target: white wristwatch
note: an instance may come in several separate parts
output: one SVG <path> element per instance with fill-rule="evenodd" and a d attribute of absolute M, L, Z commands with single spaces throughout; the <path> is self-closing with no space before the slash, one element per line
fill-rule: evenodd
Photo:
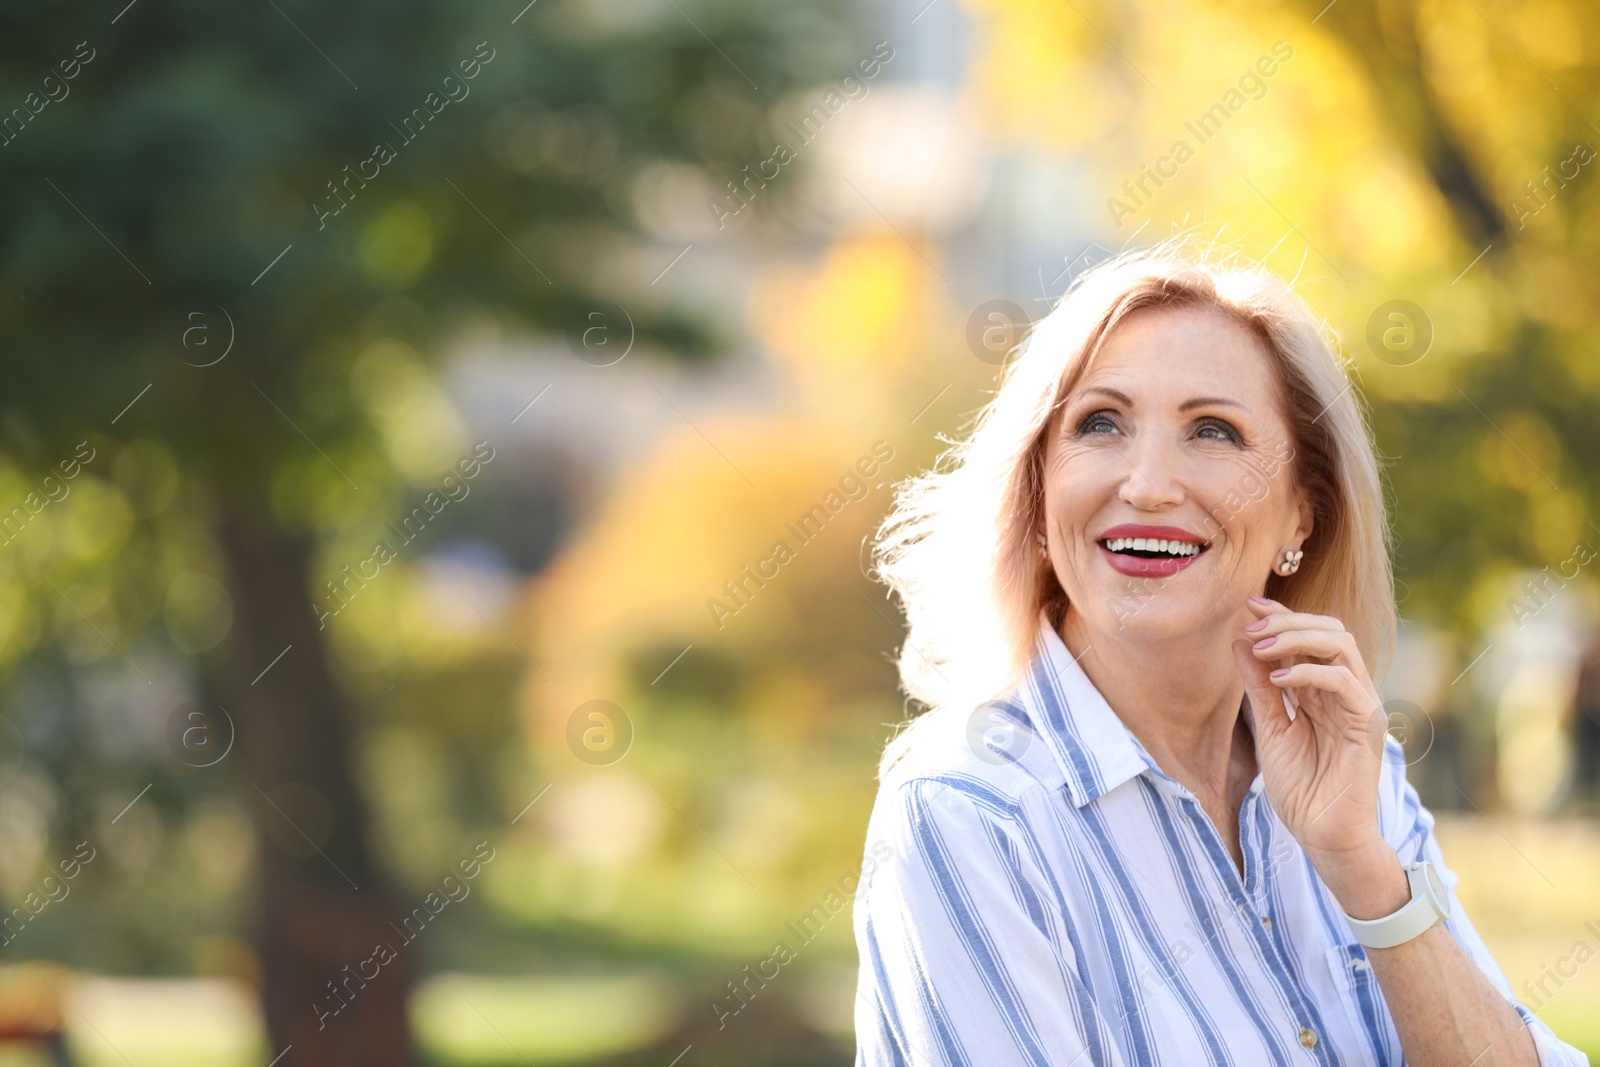
<path fill-rule="evenodd" d="M 1367 948 L 1387 948 L 1402 944 L 1422 934 L 1438 922 L 1450 916 L 1449 896 L 1431 863 L 1420 860 L 1405 867 L 1411 891 L 1411 900 L 1393 914 L 1372 920 L 1360 920 L 1345 916 L 1358 942 Z"/>

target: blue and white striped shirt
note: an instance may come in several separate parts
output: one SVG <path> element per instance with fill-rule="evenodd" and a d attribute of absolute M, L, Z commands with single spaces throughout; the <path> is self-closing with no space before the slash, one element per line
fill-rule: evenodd
<path fill-rule="evenodd" d="M 867 833 L 877 853 L 866 865 L 853 916 L 861 969 L 856 1006 L 857 1067 L 1185 1064 L 1401 1065 L 1403 1053 L 1378 983 L 1338 904 L 1269 804 L 1258 774 L 1239 813 L 1244 878 L 1194 795 L 1159 769 L 1042 619 L 1037 654 L 1027 676 L 1010 694 L 969 716 L 936 712 L 916 721 L 906 754 L 884 774 Z M 1448 928 L 1496 987 L 1529 1023 L 1544 1067 L 1589 1063 L 1520 1004 L 1454 896 L 1457 876 L 1446 868 L 1432 832 L 1433 819 L 1405 778 L 1403 752 L 1391 739 L 1381 781 L 1379 820 L 1402 862 L 1429 858 L 1453 897 Z"/>

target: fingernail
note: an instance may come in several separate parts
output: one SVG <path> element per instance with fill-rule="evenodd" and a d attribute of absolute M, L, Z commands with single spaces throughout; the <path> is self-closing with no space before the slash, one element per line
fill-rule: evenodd
<path fill-rule="evenodd" d="M 1270 599 L 1256 595 L 1251 595 L 1249 599 L 1260 604 L 1271 604 L 1272 602 Z"/>
<path fill-rule="evenodd" d="M 1245 629 L 1252 632 L 1257 631 L 1265 627 L 1268 621 L 1267 619 L 1261 619 L 1246 626 Z"/>
<path fill-rule="evenodd" d="M 1285 676 L 1289 673 L 1290 668 L 1282 668 L 1270 672 L 1269 678 L 1279 679 Z"/>
<path fill-rule="evenodd" d="M 1273 645 L 1277 640 L 1276 636 L 1272 636 L 1256 643 L 1253 647 L 1259 650 L 1267 648 Z"/>

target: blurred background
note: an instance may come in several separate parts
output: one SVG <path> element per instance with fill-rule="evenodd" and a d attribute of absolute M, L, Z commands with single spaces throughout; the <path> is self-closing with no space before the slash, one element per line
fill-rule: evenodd
<path fill-rule="evenodd" d="M 0 1064 L 847 1065 L 856 967 L 848 909 L 882 744 L 908 711 L 896 689 L 899 612 L 862 564 L 894 482 L 931 463 L 991 394 L 1010 347 L 1079 273 L 1115 252 L 1185 233 L 1226 242 L 1294 279 L 1342 337 L 1387 462 L 1404 636 L 1384 694 L 1465 903 L 1521 998 L 1569 1040 L 1600 1054 L 1600 629 L 1596 582 L 1600 372 L 1598 10 L 1578 0 L 1359 0 L 1161 4 L 1019 0 L 473 0 L 20 3 L 0 2 L 0 381 Z"/>

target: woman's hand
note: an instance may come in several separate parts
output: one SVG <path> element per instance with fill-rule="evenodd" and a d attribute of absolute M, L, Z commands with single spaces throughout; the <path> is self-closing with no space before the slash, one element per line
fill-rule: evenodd
<path fill-rule="evenodd" d="M 1393 849 L 1382 838 L 1377 820 L 1378 789 L 1387 723 L 1380 698 L 1351 635 L 1337 618 L 1294 612 L 1276 601 L 1251 599 L 1246 604 L 1260 618 L 1249 627 L 1250 638 L 1232 644 L 1253 714 L 1258 757 L 1269 802 L 1348 912 L 1371 911 L 1386 915 L 1398 883 L 1404 885 Z M 1296 710 L 1292 720 L 1282 697 L 1288 690 Z"/>
<path fill-rule="evenodd" d="M 1410 899 L 1409 885 L 1395 851 L 1382 836 L 1376 818 L 1387 721 L 1382 704 L 1352 637 L 1336 618 L 1294 612 L 1274 600 L 1246 601 L 1258 618 L 1248 636 L 1232 645 L 1253 715 L 1257 753 L 1269 801 L 1349 917 L 1370 920 L 1392 914 Z M 1540 1054 L 1531 1031 L 1457 941 L 1441 925 L 1395 947 L 1366 951 L 1395 1022 L 1407 1062 L 1416 1064 L 1537 1064 Z M 1296 711 L 1292 721 L 1282 699 L 1290 692 Z"/>

